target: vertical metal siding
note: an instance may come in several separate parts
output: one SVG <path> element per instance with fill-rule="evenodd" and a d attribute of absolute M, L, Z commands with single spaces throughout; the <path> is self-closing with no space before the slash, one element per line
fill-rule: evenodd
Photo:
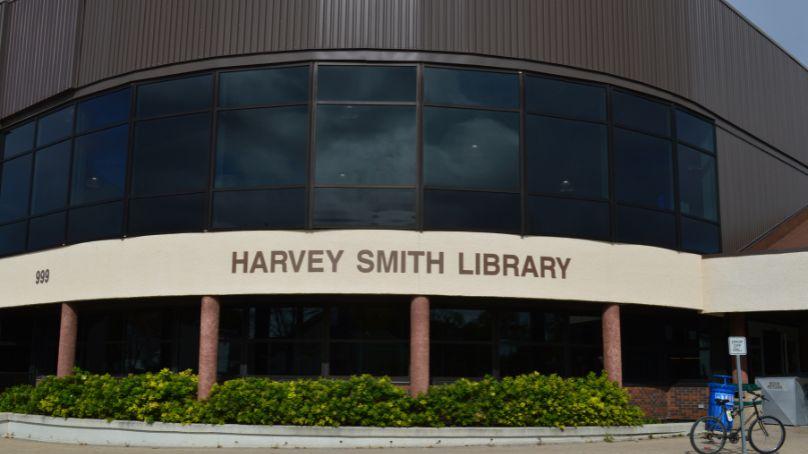
<path fill-rule="evenodd" d="M 80 0 L 25 0 L 5 4 L 5 22 L 8 27 L 4 30 L 3 55 L 0 91 L 0 112 L 5 115 L 24 108 L 71 88 L 73 84 L 76 44 L 76 32 Z"/>

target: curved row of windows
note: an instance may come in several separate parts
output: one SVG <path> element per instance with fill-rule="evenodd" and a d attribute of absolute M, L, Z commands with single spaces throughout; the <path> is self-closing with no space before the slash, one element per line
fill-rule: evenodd
<path fill-rule="evenodd" d="M 375 228 L 478 231 L 577 237 L 652 245 L 703 253 L 720 251 L 714 129 L 712 123 L 674 105 L 611 87 L 524 73 L 415 65 L 371 65 L 311 63 L 294 66 L 237 69 L 134 84 L 65 106 L 4 132 L 0 169 L 0 256 L 103 238 L 207 230 L 258 229 Z"/>

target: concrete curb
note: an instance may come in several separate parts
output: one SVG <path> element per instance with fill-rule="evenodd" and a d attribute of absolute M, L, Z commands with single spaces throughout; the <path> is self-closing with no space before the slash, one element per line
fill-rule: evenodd
<path fill-rule="evenodd" d="M 151 424 L 134 421 L 110 421 L 91 419 L 64 418 L 8 413 L 0 413 L 0 432 L 4 437 L 58 443 L 117 446 L 160 447 L 199 447 L 336 448 L 422 447 L 461 446 L 530 445 L 536 444 L 630 440 L 667 437 L 684 435 L 689 431 L 691 423 L 652 424 L 638 427 L 585 427 L 561 429 L 551 428 L 398 428 L 266 426 L 155 423 Z"/>

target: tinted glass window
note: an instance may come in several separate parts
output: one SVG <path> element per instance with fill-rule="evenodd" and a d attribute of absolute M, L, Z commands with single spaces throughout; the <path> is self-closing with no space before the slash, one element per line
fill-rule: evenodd
<path fill-rule="evenodd" d="M 206 193 L 189 195 L 130 200 L 129 209 L 129 225 L 128 234 L 133 235 L 145 235 L 150 234 L 199 231 L 203 229 L 207 203 Z"/>
<path fill-rule="evenodd" d="M 132 175 L 132 193 L 136 196 L 198 191 L 206 189 L 209 177 L 210 131 L 210 117 L 207 113 L 188 116 L 141 122 L 136 125 Z"/>
<path fill-rule="evenodd" d="M 66 212 L 59 213 L 37 218 L 31 218 L 29 226 L 28 250 L 34 251 L 52 247 L 64 244 Z"/>
<path fill-rule="evenodd" d="M 616 238 L 618 242 L 653 245 L 668 248 L 675 248 L 676 244 L 675 219 L 672 214 L 630 207 L 618 207 L 616 225 Z"/>
<path fill-rule="evenodd" d="M 219 77 L 219 102 L 222 107 L 238 107 L 254 105 L 265 105 L 299 103 L 306 103 L 308 99 L 309 83 L 309 66 L 284 68 L 262 69 L 221 73 Z"/>
<path fill-rule="evenodd" d="M 624 130 L 616 129 L 614 135 L 615 188 L 617 200 L 621 202 L 631 203 L 664 209 L 673 209 L 673 175 L 671 145 L 668 141 Z"/>
<path fill-rule="evenodd" d="M 614 121 L 618 124 L 651 133 L 668 136 L 670 135 L 670 110 L 667 105 L 659 103 L 637 96 L 618 91 L 614 91 L 613 96 L 613 113 Z"/>
<path fill-rule="evenodd" d="M 66 141 L 40 150 L 36 152 L 31 213 L 35 215 L 66 207 L 70 162 L 71 141 Z"/>
<path fill-rule="evenodd" d="M 547 342 L 563 342 L 565 330 L 568 321 L 567 316 L 560 314 L 539 312 L 535 311 L 504 311 L 500 313 L 499 322 L 499 329 L 500 339 L 504 339 L 516 341 Z"/>
<path fill-rule="evenodd" d="M 424 227 L 428 229 L 443 230 L 507 232 L 518 232 L 520 228 L 520 198 L 518 194 L 478 192 L 474 191 L 454 191 L 426 190 L 424 196 Z"/>
<path fill-rule="evenodd" d="M 569 236 L 586 238 L 605 239 L 609 238 L 609 203 L 583 201 L 572 199 L 529 196 L 527 210 L 527 224 L 528 232 L 533 234 Z"/>
<path fill-rule="evenodd" d="M 73 209 L 69 212 L 68 221 L 68 242 L 74 243 L 109 238 L 116 238 L 121 236 L 122 229 L 123 207 L 122 202 L 116 202 L 107 204 Z"/>
<path fill-rule="evenodd" d="M 119 198 L 123 197 L 126 169 L 128 135 L 129 127 L 124 125 L 111 129 L 79 137 L 75 139 L 74 147 L 71 204 L 75 205 Z"/>
<path fill-rule="evenodd" d="M 30 183 L 32 156 L 27 155 L 22 157 L 3 163 L 0 178 L 0 223 L 2 223 L 25 217 L 28 213 L 28 202 L 30 191 Z"/>
<path fill-rule="evenodd" d="M 409 332 L 409 314 L 407 305 L 389 304 L 382 305 L 336 305 L 331 308 L 330 335 L 332 339 L 348 339 L 407 340 Z"/>
<path fill-rule="evenodd" d="M 322 339 L 324 335 L 324 310 L 320 307 L 278 307 L 261 305 L 250 308 L 250 330 L 249 335 L 250 339 L 272 339 L 303 340 Z"/>
<path fill-rule="evenodd" d="M 330 348 L 330 371 L 332 375 L 347 375 L 366 374 L 393 376 L 406 376 L 408 372 L 408 365 L 409 351 L 407 343 L 365 343 L 350 342 L 346 343 L 333 343 Z"/>
<path fill-rule="evenodd" d="M 710 220 L 717 221 L 717 200 L 716 167 L 715 158 L 684 146 L 678 146 L 680 209 L 682 213 Z"/>
<path fill-rule="evenodd" d="M 500 372 L 502 376 L 512 376 L 522 374 L 531 373 L 535 371 L 544 374 L 565 374 L 565 350 L 563 346 L 547 345 L 529 345 L 506 341 L 499 343 Z"/>
<path fill-rule="evenodd" d="M 430 311 L 431 327 L 431 341 L 469 341 L 492 342 L 492 334 L 493 313 L 487 310 L 479 309 L 460 309 L 438 308 Z"/>
<path fill-rule="evenodd" d="M 37 146 L 46 145 L 63 139 L 69 137 L 72 133 L 73 126 L 74 106 L 70 106 L 50 114 L 39 119 L 37 131 Z"/>
<path fill-rule="evenodd" d="M 321 371 L 322 357 L 322 345 L 318 343 L 287 343 L 273 342 L 250 345 L 249 350 L 254 366 L 250 368 L 248 364 L 248 374 L 255 375 L 284 375 L 307 376 L 319 375 Z"/>
<path fill-rule="evenodd" d="M 457 344 L 432 343 L 430 354 L 430 369 L 433 377 L 480 377 L 492 373 L 492 367 L 493 349 L 492 344 L 473 344 L 469 343 Z"/>
<path fill-rule="evenodd" d="M 209 109 L 212 103 L 212 78 L 210 74 L 198 76 L 140 85 L 137 92 L 137 116 L 142 117 L 147 117 Z"/>
<path fill-rule="evenodd" d="M 505 108 L 519 108 L 519 82 L 518 75 L 514 73 L 504 73 L 438 68 L 424 68 L 424 95 L 426 103 L 454 105 L 463 105 Z"/>
<path fill-rule="evenodd" d="M 216 187 L 251 187 L 265 185 L 303 184 L 306 180 L 308 133 L 308 109 L 304 107 L 285 107 L 278 108 L 220 112 L 218 125 L 216 163 Z"/>
<path fill-rule="evenodd" d="M 315 189 L 314 214 L 313 222 L 317 227 L 368 226 L 410 228 L 415 225 L 415 191 L 408 189 L 326 189 Z"/>
<path fill-rule="evenodd" d="M 425 184 L 432 186 L 503 190 L 517 190 L 519 186 L 519 114 L 515 113 L 442 108 L 424 108 L 424 172 Z"/>
<path fill-rule="evenodd" d="M 536 192 L 595 198 L 608 198 L 608 171 L 607 128 L 603 125 L 535 116 L 529 115 L 527 120 L 526 140 L 527 144 L 528 187 L 530 192 Z"/>
<path fill-rule="evenodd" d="M 317 115 L 316 162 L 316 183 L 321 184 L 414 184 L 416 177 L 415 163 L 416 159 L 416 124 L 414 107 L 394 106 L 359 106 L 327 105 L 318 107 Z"/>
<path fill-rule="evenodd" d="M 81 133 L 128 121 L 130 110 L 130 102 L 131 96 L 130 89 L 127 88 L 108 94 L 89 99 L 78 104 L 77 119 L 77 133 Z"/>
<path fill-rule="evenodd" d="M 682 237 L 682 248 L 686 250 L 704 254 L 712 254 L 721 252 L 720 239 L 720 232 L 718 226 L 710 223 L 698 221 L 682 217 L 681 221 Z"/>
<path fill-rule="evenodd" d="M 694 146 L 710 151 L 715 152 L 714 126 L 710 123 L 695 116 L 677 109 L 676 112 L 676 131 L 678 139 Z"/>
<path fill-rule="evenodd" d="M 554 79 L 528 76 L 525 80 L 526 109 L 530 112 L 550 114 L 587 120 L 606 121 L 606 89 L 603 87 L 567 82 Z"/>
<path fill-rule="evenodd" d="M 35 123 L 33 121 L 22 126 L 16 128 L 6 133 L 4 140 L 3 158 L 7 159 L 25 152 L 33 148 L 34 144 L 34 139 Z"/>
<path fill-rule="evenodd" d="M 301 188 L 257 191 L 236 191 L 218 192 L 214 194 L 213 205 L 213 228 L 233 229 L 238 228 L 301 228 L 305 227 L 306 205 L 306 197 L 305 190 Z"/>
<path fill-rule="evenodd" d="M 398 67 L 350 66 L 320 66 L 318 70 L 318 99 L 334 101 L 415 101 L 416 93 L 416 67 Z"/>
<path fill-rule="evenodd" d="M 25 250 L 26 234 L 26 228 L 27 222 L 23 221 L 18 223 L 0 226 L 0 256 L 14 254 L 23 252 Z"/>

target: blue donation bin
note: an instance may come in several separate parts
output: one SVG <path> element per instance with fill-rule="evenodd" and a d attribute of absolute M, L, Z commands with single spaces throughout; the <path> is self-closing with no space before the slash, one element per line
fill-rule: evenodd
<path fill-rule="evenodd" d="M 731 409 L 734 405 L 734 397 L 738 386 L 730 382 L 732 377 L 728 375 L 715 375 L 712 377 L 723 380 L 721 383 L 715 382 L 709 382 L 709 389 L 708 415 L 718 418 L 730 431 L 732 425 L 727 416 L 725 408 Z M 724 399 L 729 401 L 725 406 L 717 404 L 716 399 Z"/>

